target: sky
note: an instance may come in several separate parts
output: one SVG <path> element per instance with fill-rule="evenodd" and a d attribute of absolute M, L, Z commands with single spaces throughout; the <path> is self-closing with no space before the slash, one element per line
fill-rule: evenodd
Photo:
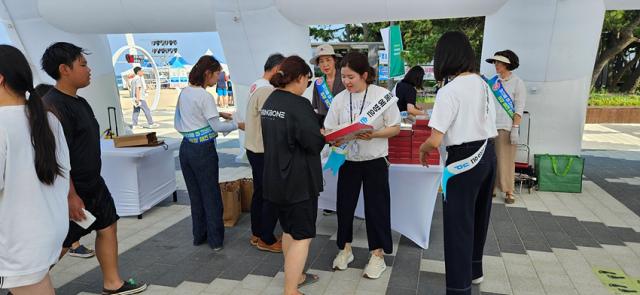
<path fill-rule="evenodd" d="M 146 49 L 149 53 L 154 48 L 150 42 L 154 40 L 177 40 L 178 53 L 190 64 L 194 64 L 207 50 L 211 50 L 216 58 L 223 63 L 226 63 L 220 39 L 218 33 L 214 32 L 200 32 L 196 33 L 159 33 L 133 34 L 135 44 Z M 119 48 L 126 45 L 125 34 L 109 34 L 108 38 L 112 54 L 116 52 Z M 130 65 L 126 64 L 123 54 L 120 58 L 115 68 L 115 72 L 119 73 L 130 68 Z M 155 60 L 158 64 L 161 61 Z"/>
<path fill-rule="evenodd" d="M 189 64 L 194 64 L 207 50 L 211 50 L 214 56 L 223 63 L 226 63 L 221 41 L 217 32 L 200 32 L 196 33 L 161 33 L 133 34 L 136 45 L 143 47 L 150 53 L 153 47 L 150 41 L 157 40 L 176 40 L 178 51 Z M 126 44 L 125 34 L 109 34 L 108 39 L 112 54 Z M 124 54 L 120 59 L 115 68 L 115 73 L 119 73 L 130 68 L 130 65 L 125 63 Z M 12 44 L 7 34 L 5 26 L 0 26 L 0 44 Z"/>

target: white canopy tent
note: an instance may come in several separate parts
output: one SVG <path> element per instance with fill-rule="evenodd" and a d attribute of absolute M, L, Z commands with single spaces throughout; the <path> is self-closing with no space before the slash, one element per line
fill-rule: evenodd
<path fill-rule="evenodd" d="M 234 73 L 234 90 L 238 107 L 238 114 L 242 119 L 250 84 L 261 75 L 264 61 L 271 53 L 298 54 L 306 60 L 310 55 L 309 25 L 478 16 L 486 16 L 482 58 L 486 58 L 498 50 L 509 48 L 519 53 L 522 63 L 517 74 L 527 82 L 529 94 L 528 108 L 532 115 L 544 119 L 532 124 L 531 133 L 532 152 L 566 153 L 575 154 L 580 153 L 590 80 L 606 9 L 640 9 L 640 0 L 453 0 L 447 1 L 425 0 L 326 0 L 321 2 L 292 0 L 186 0 L 182 1 L 156 0 L 121 1 L 86 0 L 79 6 L 75 0 L 4 0 L 0 10 L 0 18 L 17 46 L 25 51 L 31 61 L 38 61 L 45 48 L 53 41 L 70 41 L 88 49 L 93 53 L 88 58 L 93 70 L 93 82 L 81 94 L 92 98 L 93 109 L 104 110 L 109 106 L 119 104 L 110 61 L 110 51 L 104 33 L 180 32 L 219 31 L 227 60 Z M 106 111 L 96 111 L 98 118 L 103 127 L 106 122 Z M 175 10 L 190 17 L 175 18 Z M 490 74 L 492 70 L 484 64 L 482 71 Z M 40 80 L 47 80 L 46 75 L 39 73 Z"/>

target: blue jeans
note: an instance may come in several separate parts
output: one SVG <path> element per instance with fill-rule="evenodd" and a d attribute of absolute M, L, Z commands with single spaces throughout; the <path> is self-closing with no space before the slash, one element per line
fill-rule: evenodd
<path fill-rule="evenodd" d="M 140 101 L 140 106 L 138 107 L 134 107 L 134 108 L 132 116 L 132 125 L 137 127 L 138 123 L 138 117 L 142 108 L 142 112 L 143 110 L 148 124 L 150 125 L 154 124 L 150 108 L 149 108 L 147 103 L 145 99 Z"/>
<path fill-rule="evenodd" d="M 194 245 L 198 245 L 202 244 L 206 241 L 212 248 L 222 247 L 224 238 L 223 207 L 221 192 L 219 185 L 219 176 L 218 157 L 214 139 L 204 143 L 190 143 L 186 139 L 182 141 L 179 152 L 180 164 L 188 192 L 191 204 L 191 210 L 193 229 L 193 241 Z"/>

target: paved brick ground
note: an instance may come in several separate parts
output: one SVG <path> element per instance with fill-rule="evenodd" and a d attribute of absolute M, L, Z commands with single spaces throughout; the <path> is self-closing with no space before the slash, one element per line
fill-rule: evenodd
<path fill-rule="evenodd" d="M 587 125 L 583 143 L 586 160 L 584 188 L 581 194 L 537 192 L 521 194 L 514 205 L 505 205 L 500 197 L 495 198 L 484 260 L 485 281 L 473 290 L 475 294 L 610 294 L 592 272 L 592 267 L 604 267 L 622 270 L 632 277 L 640 278 L 640 125 Z M 248 240 L 250 235 L 249 216 L 244 214 L 236 227 L 227 230 L 224 250 L 216 254 L 206 247 L 191 246 L 191 228 L 188 197 L 176 158 L 176 175 L 179 185 L 179 202 L 173 203 L 168 200 L 144 214 L 144 219 L 122 218 L 119 225 L 121 271 L 124 276 L 137 278 L 152 284 L 146 294 L 282 294 L 283 274 L 283 260 L 281 255 L 262 252 L 250 246 Z M 337 250 L 335 243 L 336 217 L 318 215 L 318 237 L 313 241 L 307 265 L 310 271 L 321 275 L 321 282 L 303 289 L 306 294 L 444 294 L 444 259 L 441 204 L 438 200 L 433 219 L 429 249 L 423 250 L 399 234 L 394 232 L 394 253 L 385 257 L 389 267 L 382 279 L 372 280 L 362 278 L 362 271 L 368 259 L 364 221 L 355 219 L 354 250 L 356 258 L 347 271 L 334 272 L 329 268 Z M 58 294 L 98 294 L 102 286 L 97 260 L 66 257 L 51 271 Z M 248 165 L 236 162 L 237 133 L 218 141 L 221 165 L 221 177 L 230 179 L 250 175 Z M 160 136 L 177 136 L 171 128 L 172 109 L 155 112 L 156 121 L 161 121 Z M 92 247 L 93 235 L 81 240 Z"/>

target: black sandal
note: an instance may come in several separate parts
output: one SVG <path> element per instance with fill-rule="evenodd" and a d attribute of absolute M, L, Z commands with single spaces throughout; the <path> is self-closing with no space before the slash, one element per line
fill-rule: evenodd
<path fill-rule="evenodd" d="M 314 274 L 303 273 L 305 277 L 304 281 L 298 284 L 298 288 L 301 288 L 305 286 L 313 284 L 319 281 L 319 279 L 320 279 L 318 275 Z"/>

